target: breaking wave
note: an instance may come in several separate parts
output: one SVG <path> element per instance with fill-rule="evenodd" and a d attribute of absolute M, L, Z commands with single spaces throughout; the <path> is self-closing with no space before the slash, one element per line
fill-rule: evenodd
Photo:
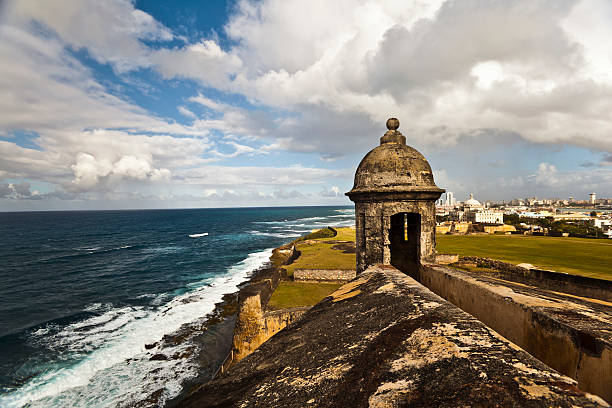
<path fill-rule="evenodd" d="M 31 379 L 16 391 L 0 396 L 0 406 L 9 408 L 27 405 L 33 407 L 63 406 L 68 407 L 109 407 L 134 404 L 144 400 L 152 391 L 160 390 L 159 403 L 179 395 L 184 380 L 197 375 L 198 363 L 192 359 L 186 358 L 151 360 L 145 345 L 157 342 L 165 335 L 177 331 L 182 325 L 203 317 L 214 309 L 215 304 L 221 301 L 224 294 L 236 291 L 239 284 L 247 278 L 250 272 L 264 265 L 272 254 L 270 249 L 249 254 L 247 258 L 231 267 L 223 276 L 212 277 L 201 281 L 202 286 L 176 297 L 161 307 L 134 306 L 116 307 L 106 304 L 92 304 L 86 311 L 96 314 L 83 320 L 61 327 L 50 325 L 30 333 L 30 343 L 59 351 L 62 359 L 80 357 L 71 365 L 63 367 L 51 367 L 45 372 Z M 181 344 L 161 350 L 165 356 L 179 355 L 194 345 Z"/>

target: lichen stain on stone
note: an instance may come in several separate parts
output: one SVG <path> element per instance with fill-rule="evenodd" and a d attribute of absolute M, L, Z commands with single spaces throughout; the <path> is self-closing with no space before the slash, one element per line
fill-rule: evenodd
<path fill-rule="evenodd" d="M 527 383 L 527 384 L 522 383 L 518 377 L 513 378 L 519 383 L 519 386 L 524 396 L 531 399 L 547 398 L 556 394 L 546 385 L 541 385 L 527 379 L 523 378 L 521 379 Z"/>
<path fill-rule="evenodd" d="M 513 366 L 522 372 L 524 372 L 530 374 L 542 374 L 541 370 L 534 369 L 527 366 L 523 363 L 522 362 L 518 362 L 513 364 Z M 568 380 L 572 381 L 574 380 L 572 380 L 568 378 Z"/>
<path fill-rule="evenodd" d="M 507 344 L 508 346 L 517 351 L 523 351 L 523 349 L 511 341 L 502 336 L 499 333 L 487 327 L 486 328 L 491 335 L 495 338 Z"/>
<path fill-rule="evenodd" d="M 352 365 L 344 363 L 329 366 L 320 370 L 317 374 L 303 377 L 283 377 L 276 380 L 277 383 L 285 383 L 297 388 L 308 388 L 315 387 L 325 381 L 333 380 L 337 380 L 343 377 L 344 374 L 352 368 Z"/>
<path fill-rule="evenodd" d="M 474 278 L 468 278 L 465 280 L 471 281 L 478 286 L 484 287 L 488 290 L 502 297 L 509 298 L 516 302 L 532 306 L 555 307 L 560 308 L 564 306 L 559 300 L 546 300 L 538 297 L 530 296 L 515 292 L 515 291 L 508 287 L 490 284 L 491 283 L 482 282 Z"/>
<path fill-rule="evenodd" d="M 454 357 L 465 357 L 456 344 L 448 340 L 444 337 L 443 330 L 433 328 L 432 330 L 416 329 L 404 343 L 405 348 L 409 351 L 400 358 L 391 362 L 391 372 L 395 372 L 400 371 L 406 368 L 419 368 L 433 363 L 437 361 Z"/>
<path fill-rule="evenodd" d="M 436 308 L 441 306 L 441 304 L 440 303 L 431 301 L 432 302 L 424 302 L 420 304 L 420 307 L 426 310 Z"/>
<path fill-rule="evenodd" d="M 402 380 L 404 379 L 394 382 L 384 383 L 378 387 L 374 394 L 369 397 L 368 402 L 368 406 L 371 408 L 393 408 L 397 406 L 400 401 L 406 401 L 406 394 L 410 393 L 414 387 L 414 380 Z"/>

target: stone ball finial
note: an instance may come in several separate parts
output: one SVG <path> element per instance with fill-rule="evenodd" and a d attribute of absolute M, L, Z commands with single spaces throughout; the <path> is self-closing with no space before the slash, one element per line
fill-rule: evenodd
<path fill-rule="evenodd" d="M 399 127 L 399 120 L 396 118 L 389 118 L 386 122 L 386 126 L 388 130 L 397 130 Z"/>

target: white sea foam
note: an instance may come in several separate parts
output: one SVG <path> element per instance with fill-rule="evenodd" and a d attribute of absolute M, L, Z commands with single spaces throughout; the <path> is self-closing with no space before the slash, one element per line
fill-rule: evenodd
<path fill-rule="evenodd" d="M 265 236 L 281 238 L 293 238 L 301 236 L 301 234 L 294 232 L 280 233 L 282 232 L 268 232 L 254 231 L 250 231 L 251 234 L 261 236 Z"/>
<path fill-rule="evenodd" d="M 159 341 L 166 334 L 173 333 L 184 324 L 195 321 L 213 310 L 224 294 L 235 291 L 238 285 L 243 282 L 251 271 L 261 266 L 269 259 L 272 249 L 250 254 L 246 259 L 230 268 L 225 275 L 208 279 L 203 286 L 176 297 L 159 309 L 147 309 L 143 307 L 126 307 L 110 309 L 104 313 L 67 326 L 55 334 L 45 337 L 45 330 L 34 332 L 47 347 L 67 349 L 69 353 L 86 353 L 86 357 L 72 366 L 44 373 L 30 380 L 17 391 L 0 396 L 0 407 L 20 407 L 28 404 L 33 407 L 109 407 L 134 404 L 145 399 L 152 391 L 163 390 L 160 403 L 179 394 L 184 380 L 197 374 L 197 363 L 188 359 L 169 359 L 165 361 L 151 361 L 143 345 Z M 174 347 L 161 350 L 167 355 L 183 351 L 190 345 L 180 344 Z M 103 305 L 94 304 L 91 308 L 98 309 Z"/>
<path fill-rule="evenodd" d="M 183 251 L 187 248 L 180 246 L 167 246 L 163 247 L 158 247 L 146 248 L 142 250 L 145 253 L 150 253 L 155 254 L 162 253 L 174 253 Z"/>
<path fill-rule="evenodd" d="M 208 234 L 206 231 L 205 233 L 201 233 L 191 234 L 187 235 L 191 238 L 199 238 L 205 236 L 209 235 Z"/>

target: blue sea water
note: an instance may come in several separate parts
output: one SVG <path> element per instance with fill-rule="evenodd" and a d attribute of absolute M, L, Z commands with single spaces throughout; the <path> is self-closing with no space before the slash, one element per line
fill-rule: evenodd
<path fill-rule="evenodd" d="M 211 209 L 0 213 L 0 407 L 32 406 L 101 407 L 137 405 L 154 390 L 163 388 L 162 402 L 180 394 L 184 381 L 198 375 L 198 362 L 187 359 L 152 361 L 146 357 L 145 344 L 153 343 L 211 312 L 224 294 L 234 292 L 249 274 L 267 261 L 272 249 L 318 227 L 354 225 L 354 211 L 347 207 L 291 207 L 285 208 Z M 172 352 L 178 352 L 194 345 L 180 344 Z M 208 233 L 194 239 L 188 235 Z"/>

